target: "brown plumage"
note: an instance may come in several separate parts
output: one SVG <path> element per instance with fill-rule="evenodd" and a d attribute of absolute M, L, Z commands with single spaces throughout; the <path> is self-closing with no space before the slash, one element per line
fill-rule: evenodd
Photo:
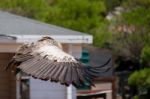
<path fill-rule="evenodd" d="M 68 85 L 72 84 L 76 87 L 78 87 L 89 84 L 88 85 L 90 86 L 95 84 L 92 83 L 92 79 L 93 79 L 100 76 L 100 74 L 105 72 L 110 69 L 108 68 L 104 68 L 105 65 L 109 63 L 110 59 L 103 65 L 101 66 L 91 67 L 93 66 L 87 66 L 74 58 L 74 57 L 68 54 L 62 50 L 62 48 L 61 44 L 50 37 L 43 37 L 43 38 L 34 43 L 29 44 L 25 44 L 20 47 L 14 56 L 11 60 L 6 67 L 6 70 L 10 69 L 10 70 L 14 71 L 19 70 L 18 69 L 35 78 L 43 80 L 48 80 L 56 82 L 60 82 L 60 83 L 68 86 Z"/>

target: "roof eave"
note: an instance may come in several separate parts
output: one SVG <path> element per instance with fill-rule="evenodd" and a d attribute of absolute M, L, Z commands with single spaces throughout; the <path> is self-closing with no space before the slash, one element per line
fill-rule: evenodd
<path fill-rule="evenodd" d="M 91 35 L 86 35 L 88 34 L 84 35 L 10 35 L 16 37 L 17 39 L 17 41 L 15 42 L 22 43 L 29 43 L 34 42 L 38 40 L 42 37 L 47 36 L 49 36 L 53 38 L 62 43 L 83 43 L 92 44 L 93 38 Z"/>

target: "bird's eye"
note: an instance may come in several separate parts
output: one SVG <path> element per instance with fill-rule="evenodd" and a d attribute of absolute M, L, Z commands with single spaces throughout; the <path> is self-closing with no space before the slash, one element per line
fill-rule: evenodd
<path fill-rule="evenodd" d="M 54 60 L 54 62 L 57 62 L 57 60 Z"/>

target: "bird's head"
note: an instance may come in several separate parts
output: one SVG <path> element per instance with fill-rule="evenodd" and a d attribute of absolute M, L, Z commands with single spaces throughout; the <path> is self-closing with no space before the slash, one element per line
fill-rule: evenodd
<path fill-rule="evenodd" d="M 54 39 L 48 36 L 44 36 L 46 37 L 42 37 L 39 41 L 38 39 L 38 42 L 46 43 L 51 45 L 58 46 L 60 48 L 62 48 L 62 45 Z"/>
<path fill-rule="evenodd" d="M 38 39 L 39 42 L 47 40 L 54 40 L 54 39 L 48 36 L 44 36 L 46 37 L 42 37 L 39 41 Z"/>

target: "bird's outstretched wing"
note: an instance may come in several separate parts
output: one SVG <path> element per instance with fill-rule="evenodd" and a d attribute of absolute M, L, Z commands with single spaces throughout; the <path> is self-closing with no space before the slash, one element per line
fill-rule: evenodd
<path fill-rule="evenodd" d="M 29 46 L 28 44 L 24 44 L 20 46 L 15 54 L 9 62 L 5 68 L 5 70 L 10 70 L 14 72 L 16 72 L 17 67 L 23 62 L 27 61 L 29 59 L 33 58 L 33 55 L 31 55 L 32 50 L 32 46 L 31 45 Z"/>
<path fill-rule="evenodd" d="M 105 65 L 109 63 L 110 60 L 109 60 L 102 66 L 93 67 L 91 66 L 87 66 L 82 63 L 78 61 L 72 56 L 63 51 L 56 43 L 54 44 L 47 40 L 39 40 L 38 42 L 34 44 L 26 45 L 21 46 L 16 54 L 12 59 L 6 68 L 6 69 L 10 69 L 14 70 L 19 69 L 27 74 L 32 76 L 35 78 L 43 80 L 50 80 L 56 82 L 60 82 L 60 83 L 68 86 L 68 85 L 72 84 L 76 87 L 79 87 L 87 84 L 88 82 L 89 86 L 94 85 L 92 82 L 92 79 L 99 76 L 102 72 L 106 72 L 109 68 L 104 68 Z"/>

